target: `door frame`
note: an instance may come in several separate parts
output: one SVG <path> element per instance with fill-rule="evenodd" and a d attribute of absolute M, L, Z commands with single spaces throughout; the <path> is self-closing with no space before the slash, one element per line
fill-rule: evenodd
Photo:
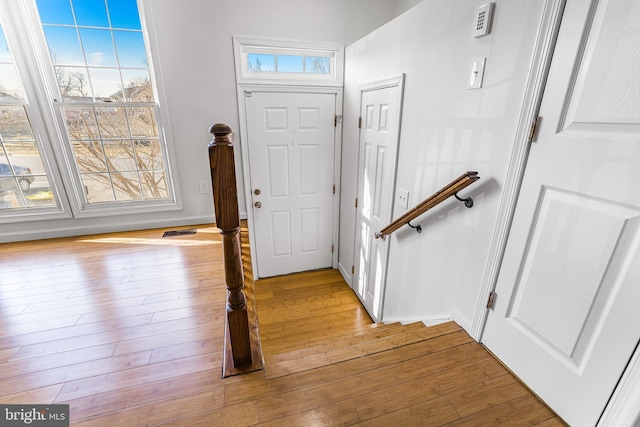
<path fill-rule="evenodd" d="M 248 125 L 246 112 L 245 93 L 250 92 L 321 94 L 332 94 L 336 96 L 335 114 L 337 118 L 334 130 L 334 141 L 333 178 L 335 186 L 332 221 L 332 239 L 335 249 L 332 254 L 332 268 L 337 268 L 338 262 L 338 253 L 337 244 L 339 237 L 339 227 L 340 174 L 342 143 L 342 117 L 343 89 L 339 87 L 315 86 L 248 84 L 238 84 L 236 87 L 237 91 L 239 122 L 239 135 L 236 135 L 237 144 L 240 148 L 242 171 L 244 182 L 245 207 L 249 229 L 249 238 L 254 244 L 249 245 L 250 249 L 252 268 L 255 280 L 260 277 L 257 261 L 255 227 L 253 212 L 251 205 L 252 201 L 249 153 Z"/>
<path fill-rule="evenodd" d="M 500 204 L 495 228 L 493 234 L 486 267 L 484 273 L 473 319 L 469 333 L 476 341 L 481 342 L 488 315 L 487 300 L 489 293 L 495 289 L 517 203 L 530 149 L 529 135 L 534 118 L 538 115 L 547 78 L 566 0 L 545 0 L 541 23 L 535 45 L 521 110 Z"/>
<path fill-rule="evenodd" d="M 398 87 L 399 89 L 397 101 L 399 109 L 398 114 L 398 123 L 395 138 L 396 150 L 394 160 L 394 167 L 392 187 L 391 218 L 392 221 L 395 201 L 396 182 L 402 119 L 405 73 L 399 74 L 380 79 L 367 82 L 359 85 L 358 94 L 358 115 L 360 115 L 362 110 L 362 101 L 363 93 L 394 87 Z M 380 292 L 381 301 L 378 309 L 376 313 L 369 313 L 375 322 L 381 321 L 384 308 L 384 300 L 385 300 L 387 271 L 390 248 L 390 238 L 385 243 L 388 247 L 386 253 L 386 258 L 383 262 L 384 266 L 384 270 Z M 355 267 L 358 254 L 360 249 L 358 208 L 356 207 L 354 238 L 354 249 L 353 258 Z M 356 197 L 359 197 L 360 183 L 361 179 L 360 160 L 362 146 L 361 145 L 361 128 L 358 134 L 358 166 L 356 178 Z M 351 287 L 358 298 L 361 299 L 355 289 L 358 286 L 356 268 L 351 276 Z"/>
<path fill-rule="evenodd" d="M 528 159 L 531 144 L 529 136 L 533 122 L 539 111 L 565 6 L 567 0 L 545 0 L 541 23 L 537 36 L 517 128 L 495 227 L 473 319 L 469 333 L 475 340 L 481 343 L 488 317 L 487 298 L 496 286 L 510 231 Z M 630 424 L 640 422 L 640 346 L 638 346 L 632 356 L 631 360 L 622 375 L 599 421 L 597 426 L 611 426 L 622 421 Z"/>

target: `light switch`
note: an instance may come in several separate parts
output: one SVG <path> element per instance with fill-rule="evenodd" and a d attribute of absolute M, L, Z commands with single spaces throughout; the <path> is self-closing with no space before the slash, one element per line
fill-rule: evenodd
<path fill-rule="evenodd" d="M 471 70 L 469 78 L 468 89 L 478 89 L 482 87 L 483 77 L 486 60 L 486 58 L 480 58 L 473 61 L 471 65 Z"/>
<path fill-rule="evenodd" d="M 205 194 L 209 193 L 209 186 L 207 181 L 199 181 L 198 184 L 200 194 Z"/>
<path fill-rule="evenodd" d="M 408 204 L 409 192 L 406 190 L 399 188 L 398 187 L 396 198 L 396 204 L 405 209 L 409 208 L 408 207 Z"/>

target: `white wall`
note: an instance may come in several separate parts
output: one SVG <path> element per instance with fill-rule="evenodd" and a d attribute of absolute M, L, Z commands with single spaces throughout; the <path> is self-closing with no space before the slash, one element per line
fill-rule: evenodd
<path fill-rule="evenodd" d="M 0 241 L 9 241 L 185 224 L 194 224 L 214 221 L 213 204 L 210 194 L 199 194 L 198 181 L 210 181 L 206 146 L 212 138 L 207 132 L 210 125 L 217 122 L 227 123 L 235 130 L 239 130 L 232 43 L 232 36 L 237 35 L 349 44 L 388 21 L 410 4 L 411 0 L 280 0 L 276 1 L 248 0 L 141 0 L 148 28 L 153 32 L 151 39 L 155 67 L 162 77 L 172 139 L 177 161 L 176 173 L 179 182 L 183 208 L 179 211 L 150 214 L 34 222 L 0 225 Z M 240 211 L 245 212 L 239 148 L 237 154 L 240 206 Z M 236 135 L 236 146 L 242 145 L 241 135 Z"/>
<path fill-rule="evenodd" d="M 415 6 L 424 0 L 397 0 L 395 3 L 394 11 L 394 15 L 397 16 L 405 12 L 409 9 Z"/>
<path fill-rule="evenodd" d="M 232 43 L 232 35 L 302 40 L 348 44 L 378 27 L 395 16 L 394 2 L 382 0 L 318 1 L 280 0 L 274 3 L 257 0 L 225 0 L 221 1 L 145 0 L 144 4 L 157 31 L 158 50 L 156 59 L 163 74 L 175 144 L 180 158 L 179 170 L 186 200 L 199 201 L 197 181 L 207 179 L 209 171 L 203 154 L 210 139 L 207 130 L 210 124 L 224 122 L 236 131 L 235 144 L 241 147 L 242 137 L 239 133 L 239 125 Z M 242 187 L 241 158 L 237 149 L 237 177 Z M 239 188 L 240 210 L 245 211 L 244 192 Z M 365 6 L 371 13 L 361 14 Z"/>
<path fill-rule="evenodd" d="M 476 205 L 470 210 L 451 198 L 413 222 L 422 225 L 422 235 L 406 227 L 392 235 L 383 319 L 387 321 L 449 316 L 468 329 L 471 323 L 486 263 L 520 111 L 531 57 L 543 6 L 543 0 L 497 0 L 492 34 L 475 40 L 471 35 L 476 8 L 487 1 L 449 0 L 425 0 L 404 14 L 346 48 L 345 91 L 340 250 L 339 261 L 341 272 L 350 272 L 353 264 L 356 182 L 358 131 L 357 127 L 359 84 L 400 73 L 406 73 L 406 80 L 396 188 L 403 188 L 410 192 L 409 206 L 414 206 L 467 170 L 477 170 L 482 179 L 460 193 L 473 196 Z M 471 61 L 481 57 L 487 58 L 483 89 L 467 90 Z M 406 212 L 395 205 L 394 218 Z"/>

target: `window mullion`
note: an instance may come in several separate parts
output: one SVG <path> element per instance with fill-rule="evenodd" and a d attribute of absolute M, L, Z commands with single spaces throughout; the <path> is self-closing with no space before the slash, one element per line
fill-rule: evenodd
<path fill-rule="evenodd" d="M 62 177 L 58 172 L 56 152 L 50 143 L 51 139 L 46 123 L 54 116 L 47 117 L 47 109 L 41 104 L 43 87 L 38 75 L 39 65 L 33 60 L 35 56 L 31 39 L 25 32 L 29 26 L 21 3 L 7 0 L 0 0 L 0 11 L 1 21 L 26 97 L 25 101 L 16 101 L 2 102 L 3 105 L 19 106 L 23 107 L 31 132 L 33 148 L 26 151 L 7 153 L 13 156 L 12 163 L 16 165 L 23 163 L 22 167 L 30 167 L 33 179 L 27 190 L 23 189 L 17 194 L 22 208 L 14 209 L 0 210 L 0 222 L 25 221 L 35 219 L 66 218 L 71 216 L 71 210 Z M 17 144 L 24 146 L 18 139 L 14 142 L 5 140 L 5 147 Z"/>

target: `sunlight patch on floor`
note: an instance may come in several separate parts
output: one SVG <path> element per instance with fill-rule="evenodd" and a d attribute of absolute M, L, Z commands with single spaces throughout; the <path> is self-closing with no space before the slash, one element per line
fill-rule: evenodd
<path fill-rule="evenodd" d="M 167 239 L 143 238 L 127 238 L 105 237 L 106 238 L 84 239 L 78 240 L 78 242 L 87 243 L 100 243 L 123 244 L 142 245 L 165 246 L 202 246 L 221 245 L 222 241 L 198 240 L 172 239 L 168 240 Z"/>

